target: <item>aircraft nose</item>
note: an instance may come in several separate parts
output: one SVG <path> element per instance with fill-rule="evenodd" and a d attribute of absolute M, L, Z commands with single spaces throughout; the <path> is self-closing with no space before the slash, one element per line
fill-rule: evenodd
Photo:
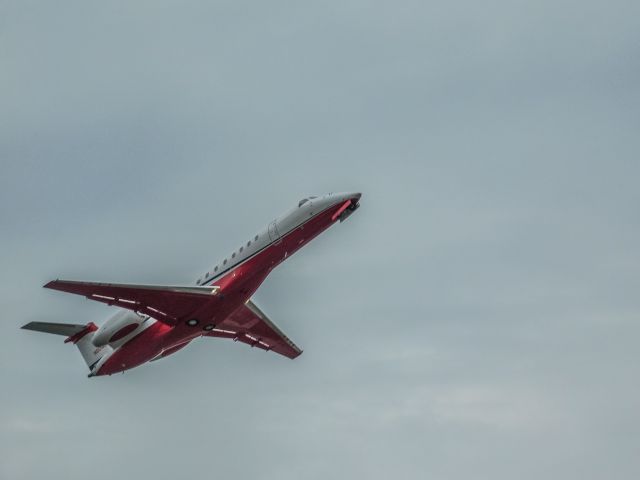
<path fill-rule="evenodd" d="M 339 207 L 334 212 L 331 218 L 332 222 L 338 219 L 342 222 L 345 220 L 354 212 L 359 208 L 359 201 L 361 197 L 361 192 L 350 192 L 348 193 L 342 193 L 335 195 L 333 201 L 331 202 L 334 206 L 333 208 Z"/>

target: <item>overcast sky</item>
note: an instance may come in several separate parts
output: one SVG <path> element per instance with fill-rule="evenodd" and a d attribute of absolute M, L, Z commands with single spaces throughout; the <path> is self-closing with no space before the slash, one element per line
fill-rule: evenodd
<path fill-rule="evenodd" d="M 398 1 L 232 2 L 4 1 L 0 10 L 0 479 L 104 480 L 113 478 L 352 479 L 636 479 L 640 477 L 640 190 L 640 3 L 636 0 L 440 1 Z M 151 283 L 189 283 L 305 195 L 362 190 L 362 208 L 346 222 L 327 231 L 276 270 L 256 294 L 255 301 L 305 352 L 295 361 L 224 340 L 199 340 L 170 358 L 117 376 L 89 379 L 80 354 L 59 337 L 18 330 L 26 321 L 102 322 L 115 311 L 104 305 L 40 288 L 52 278 Z"/>

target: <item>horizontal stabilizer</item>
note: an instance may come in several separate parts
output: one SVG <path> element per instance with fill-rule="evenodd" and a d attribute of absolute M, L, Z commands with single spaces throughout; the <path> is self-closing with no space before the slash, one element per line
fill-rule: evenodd
<path fill-rule="evenodd" d="M 23 329 L 65 336 L 70 337 L 80 332 L 86 328 L 86 325 L 40 322 L 31 322 L 21 327 Z"/>

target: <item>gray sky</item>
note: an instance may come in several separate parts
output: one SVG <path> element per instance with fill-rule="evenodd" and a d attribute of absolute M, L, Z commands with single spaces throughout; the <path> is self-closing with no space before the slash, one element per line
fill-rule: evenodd
<path fill-rule="evenodd" d="M 338 479 L 635 479 L 640 477 L 640 294 L 640 194 L 637 187 L 640 170 L 640 3 L 636 1 L 537 1 L 441 2 L 409 1 L 233 2 L 1 2 L 0 11 L 0 324 L 0 479 L 34 479 L 189 478 Z M 26 321 L 101 322 L 113 312 L 108 307 L 40 287 L 53 278 L 160 283 L 190 283 L 244 239 L 306 195 L 344 190 L 363 191 L 362 208 L 347 222 L 330 230 L 276 270 L 256 295 L 256 302 L 306 351 L 296 362 L 221 340 L 200 340 L 171 358 L 115 377 L 90 379 L 79 353 L 55 337 L 18 330 Z"/>

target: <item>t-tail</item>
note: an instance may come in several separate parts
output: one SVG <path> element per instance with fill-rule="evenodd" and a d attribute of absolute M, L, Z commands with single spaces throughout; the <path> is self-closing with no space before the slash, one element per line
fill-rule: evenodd
<path fill-rule="evenodd" d="M 64 343 L 72 343 L 77 346 L 87 365 L 92 372 L 102 357 L 106 354 L 105 347 L 96 347 L 92 341 L 98 327 L 92 321 L 85 325 L 42 322 L 31 322 L 21 327 L 24 329 L 42 332 L 52 334 L 66 336 Z"/>

